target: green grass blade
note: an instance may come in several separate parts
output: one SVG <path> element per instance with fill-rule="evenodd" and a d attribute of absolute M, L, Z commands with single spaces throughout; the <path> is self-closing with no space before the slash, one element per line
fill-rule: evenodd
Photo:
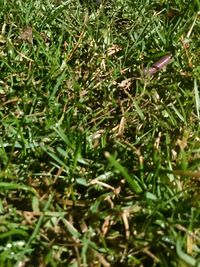
<path fill-rule="evenodd" d="M 182 260 L 187 264 L 189 265 L 187 266 L 193 266 L 200 267 L 200 263 L 197 263 L 197 262 L 194 258 L 187 254 L 182 251 L 181 245 L 181 241 L 179 238 L 176 243 L 176 250 L 177 254 L 180 258 Z"/>
<path fill-rule="evenodd" d="M 21 190 L 28 191 L 36 195 L 37 195 L 37 193 L 35 189 L 25 185 L 16 183 L 4 182 L 0 182 L 0 191 L 11 190 Z"/>
<path fill-rule="evenodd" d="M 105 155 L 108 160 L 115 168 L 116 169 L 122 174 L 127 182 L 130 186 L 133 191 L 137 193 L 141 193 L 143 191 L 142 189 L 136 180 L 135 180 L 130 176 L 125 168 L 126 167 L 124 167 L 116 160 L 115 159 L 109 152 L 105 152 Z"/>

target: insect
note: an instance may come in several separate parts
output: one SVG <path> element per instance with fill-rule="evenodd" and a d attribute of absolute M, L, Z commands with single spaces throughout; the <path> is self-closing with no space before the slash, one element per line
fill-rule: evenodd
<path fill-rule="evenodd" d="M 154 74 L 165 67 L 166 66 L 170 63 L 172 59 L 172 55 L 170 54 L 163 56 L 160 60 L 156 62 L 150 67 L 145 68 L 144 71 L 144 76 L 150 76 Z"/>
<path fill-rule="evenodd" d="M 26 26 L 28 27 L 25 27 L 19 37 L 19 39 L 29 42 L 31 45 L 33 42 L 33 30 L 30 26 Z"/>

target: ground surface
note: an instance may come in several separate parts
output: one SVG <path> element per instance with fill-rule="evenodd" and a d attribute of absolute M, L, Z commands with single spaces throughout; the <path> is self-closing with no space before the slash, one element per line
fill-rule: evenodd
<path fill-rule="evenodd" d="M 200 195 L 199 189 L 200 175 L 199 171 L 200 163 L 200 101 L 198 89 L 200 78 L 200 43 L 199 34 L 200 30 L 199 1 L 139 1 L 123 0 L 109 1 L 100 6 L 87 2 L 50 0 L 42 1 L 29 1 L 1 0 L 0 21 L 0 151 L 0 266 L 107 266 L 199 266 L 200 238 Z M 173 60 L 168 66 L 151 77 L 144 70 L 167 54 L 172 54 Z"/>

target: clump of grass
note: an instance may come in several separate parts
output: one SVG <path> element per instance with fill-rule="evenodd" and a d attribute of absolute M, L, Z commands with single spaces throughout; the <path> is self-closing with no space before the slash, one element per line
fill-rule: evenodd
<path fill-rule="evenodd" d="M 1 118 L 0 135 L 0 187 L 1 191 L 0 212 L 0 266 L 190 266 L 199 266 L 199 177 L 199 79 L 199 1 L 189 3 L 181 1 L 173 3 L 119 1 L 103 2 L 99 5 L 74 1 L 50 1 L 4 1 L 0 15 L 0 66 L 1 70 L 0 85 L 0 114 Z M 143 70 L 168 53 L 173 54 L 173 61 L 167 68 L 151 77 L 144 77 Z"/>

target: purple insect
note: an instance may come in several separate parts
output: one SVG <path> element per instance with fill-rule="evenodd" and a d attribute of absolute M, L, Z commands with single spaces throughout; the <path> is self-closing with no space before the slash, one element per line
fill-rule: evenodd
<path fill-rule="evenodd" d="M 144 71 L 144 76 L 150 76 L 154 74 L 165 67 L 166 66 L 172 61 L 172 55 L 170 54 L 163 56 L 160 60 L 156 62 L 150 67 L 145 68 Z"/>

